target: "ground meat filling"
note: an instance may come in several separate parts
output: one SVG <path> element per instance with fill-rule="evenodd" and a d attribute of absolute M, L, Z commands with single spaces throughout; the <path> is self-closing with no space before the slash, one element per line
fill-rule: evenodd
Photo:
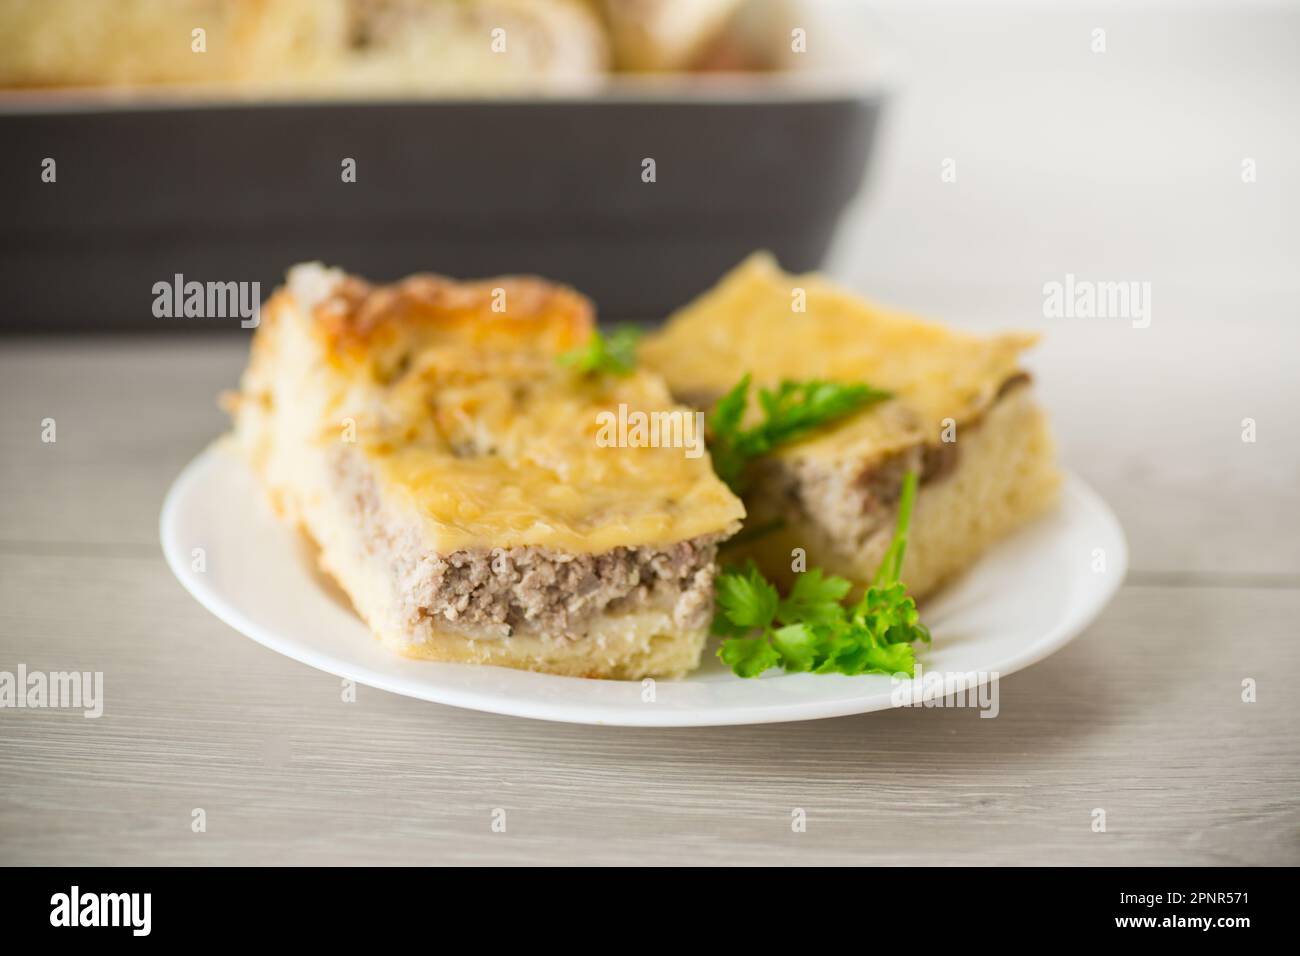
<path fill-rule="evenodd" d="M 900 494 L 904 475 L 911 469 L 923 470 L 923 447 L 918 445 L 889 456 L 864 468 L 851 462 L 842 462 L 832 466 L 801 459 L 770 459 L 761 463 L 754 476 L 754 485 L 747 499 L 752 522 L 770 518 L 790 520 L 831 530 L 849 554 L 860 549 L 877 530 L 892 521 L 893 508 Z"/>
<path fill-rule="evenodd" d="M 752 519 L 790 519 L 834 530 L 835 539 L 842 544 L 847 556 L 860 549 L 876 532 L 892 523 L 904 476 L 911 470 L 917 470 L 922 485 L 943 479 L 954 471 L 961 461 L 959 442 L 927 443 L 904 449 L 862 467 L 846 463 L 834 466 L 798 459 L 773 458 L 759 461 L 753 474 L 754 486 L 748 498 Z M 999 401 L 1010 392 L 1030 382 L 1029 374 L 1020 372 L 1003 381 L 993 401 Z M 980 417 L 965 424 L 966 429 L 979 427 Z"/>
<path fill-rule="evenodd" d="M 507 636 L 516 633 L 534 633 L 579 638 L 594 615 L 658 607 L 669 609 L 678 627 L 693 628 L 705 625 L 711 611 L 714 564 L 719 534 L 675 543 L 665 548 L 622 547 L 598 554 L 575 554 L 534 547 L 459 552 L 426 558 L 430 572 L 428 593 L 422 593 L 419 615 L 465 629 Z"/>

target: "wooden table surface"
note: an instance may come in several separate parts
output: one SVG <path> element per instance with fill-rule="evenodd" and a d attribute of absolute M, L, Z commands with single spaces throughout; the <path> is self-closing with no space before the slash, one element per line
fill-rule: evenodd
<path fill-rule="evenodd" d="M 1296 130 L 1278 122 L 1296 87 L 1295 20 L 1206 23 L 1165 44 L 1161 18 L 1109 19 L 1112 60 L 1065 59 L 1049 44 L 1086 42 L 1089 17 L 1039 18 L 1012 39 L 990 30 L 970 49 L 971 19 L 899 16 L 888 26 L 916 54 L 912 92 L 893 113 L 872 190 L 835 253 L 834 270 L 859 287 L 968 327 L 1024 326 L 1046 333 L 1031 363 L 1055 422 L 1064 461 L 1110 501 L 1130 537 L 1131 573 L 1114 602 L 1079 639 L 1051 658 L 1001 681 L 1001 715 L 982 720 L 974 710 L 903 710 L 787 725 L 671 730 L 568 726 L 458 710 L 362 688 L 345 704 L 338 680 L 270 652 L 215 620 L 186 594 L 165 567 L 156 537 L 160 501 L 178 470 L 225 426 L 213 396 L 236 381 L 248 345 L 243 336 L 0 341 L 0 670 L 102 670 L 106 709 L 97 721 L 65 710 L 0 710 L 0 863 L 867 863 L 1300 864 L 1300 633 L 1300 419 Z M 1153 322 L 1043 318 L 1042 283 L 1064 275 L 1153 282 Z M 1180 75 L 1199 110 L 1164 110 Z M 963 63 L 968 81 L 945 92 L 933 74 Z M 1257 154 L 1265 177 L 1243 185 L 1239 156 Z M 957 157 L 958 182 L 940 182 L 941 159 Z M 57 442 L 41 442 L 42 419 L 56 419 Z M 1016 119 L 1051 101 L 1030 131 Z M 506 833 L 492 831 L 493 809 L 507 810 Z M 980 90 L 999 104 L 975 119 Z M 792 832 L 793 810 L 806 812 L 807 832 Z M 1257 441 L 1241 440 L 1245 418 L 1256 421 Z M 1106 810 L 1106 832 L 1093 832 L 1094 809 Z M 206 813 L 206 832 L 191 829 L 196 808 Z M 1242 701 L 1245 680 L 1255 681 L 1256 702 Z"/>

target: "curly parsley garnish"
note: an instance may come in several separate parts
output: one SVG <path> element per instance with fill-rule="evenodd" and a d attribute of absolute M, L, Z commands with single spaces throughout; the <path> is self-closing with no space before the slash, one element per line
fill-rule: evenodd
<path fill-rule="evenodd" d="M 595 329 L 588 340 L 582 347 L 558 355 L 558 361 L 563 365 L 569 366 L 583 374 L 607 373 L 617 375 L 628 375 L 634 370 L 636 362 L 636 348 L 643 331 L 635 325 L 620 325 L 607 337 Z"/>
<path fill-rule="evenodd" d="M 917 485 L 915 470 L 904 477 L 894 535 L 873 581 L 854 608 L 841 603 L 852 587 L 848 580 L 813 569 L 800 574 L 784 599 L 751 562 L 745 568 L 724 570 L 717 581 L 717 609 L 712 626 L 712 632 L 726 638 L 717 654 L 740 677 L 755 677 L 777 666 L 788 672 L 838 673 L 852 675 L 875 673 L 914 675 L 914 642 L 930 642 L 929 630 L 920 622 L 916 605 L 899 579 Z"/>
<path fill-rule="evenodd" d="M 815 380 L 801 382 L 783 381 L 776 390 L 759 389 L 758 397 L 764 419 L 750 428 L 741 428 L 747 405 L 751 376 L 747 374 L 716 403 L 708 418 L 708 424 L 711 434 L 710 451 L 716 473 L 736 492 L 743 490 L 744 468 L 751 460 L 770 452 L 778 446 L 798 440 L 817 428 L 842 418 L 867 406 L 891 397 L 890 393 L 862 384 L 845 384 Z"/>

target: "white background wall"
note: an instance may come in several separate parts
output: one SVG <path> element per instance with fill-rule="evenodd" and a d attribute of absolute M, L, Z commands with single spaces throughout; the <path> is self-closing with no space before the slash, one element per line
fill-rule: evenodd
<path fill-rule="evenodd" d="M 1188 564 L 1214 575 L 1300 569 L 1300 540 L 1277 529 L 1279 503 L 1300 511 L 1300 57 L 1300 3 L 861 4 L 876 39 L 896 56 L 898 91 L 885 118 L 871 179 L 840 234 L 830 270 L 878 300 L 969 327 L 1025 327 L 1045 333 L 1030 362 L 1056 421 L 1066 462 L 1116 501 L 1133 543 L 1135 567 L 1155 570 Z M 1048 319 L 1043 316 L 1043 284 L 1071 273 L 1089 280 L 1151 282 L 1152 326 L 1139 330 L 1123 319 Z M 939 166 L 949 156 L 957 163 L 957 182 L 942 183 Z M 1241 420 L 1258 421 L 1258 443 L 1241 442 Z M 1242 183 L 1242 159 L 1256 160 L 1257 182 Z M 1089 50 L 1095 27 L 1106 30 L 1106 53 Z"/>
<path fill-rule="evenodd" d="M 1004 290 L 1035 312 L 1042 278 L 1068 270 L 1158 280 L 1167 305 L 1192 289 L 1208 293 L 1296 289 L 1300 242 L 1300 4 L 1041 3 L 847 4 L 865 9 L 876 39 L 896 58 L 897 93 L 886 116 L 874 174 L 833 261 L 841 273 L 919 305 L 945 306 L 956 290 Z M 957 161 L 957 183 L 940 182 L 940 162 L 949 156 Z M 1257 159 L 1258 182 L 1241 183 L 1241 159 Z M 1106 30 L 1106 53 L 1090 52 L 1093 28 Z"/>

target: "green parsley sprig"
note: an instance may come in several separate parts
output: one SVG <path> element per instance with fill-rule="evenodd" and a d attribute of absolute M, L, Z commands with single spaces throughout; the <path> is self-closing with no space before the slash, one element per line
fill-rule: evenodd
<path fill-rule="evenodd" d="M 741 428 L 747 405 L 751 376 L 747 374 L 716 403 L 708 418 L 711 457 L 717 474 L 736 492 L 743 491 L 745 466 L 753 459 L 805 436 L 817 428 L 842 418 L 867 406 L 891 397 L 890 393 L 865 384 L 846 384 L 816 380 L 800 382 L 784 381 L 775 390 L 759 389 L 758 398 L 764 419 L 750 428 Z"/>
<path fill-rule="evenodd" d="M 628 375 L 634 370 L 636 362 L 636 348 L 643 331 L 635 325 L 620 325 L 607 337 L 595 329 L 586 343 L 582 347 L 558 355 L 559 364 L 571 367 L 583 374 L 607 373 L 617 375 Z"/>
<path fill-rule="evenodd" d="M 920 622 L 916 605 L 899 579 L 917 487 L 917 474 L 913 470 L 904 477 L 893 538 L 870 586 L 852 609 L 842 603 L 852 587 L 848 580 L 812 569 L 800 574 L 784 599 L 751 562 L 745 568 L 725 570 L 718 578 L 716 590 L 717 609 L 711 631 L 726 638 L 717 656 L 740 677 L 755 677 L 776 666 L 788 672 L 838 673 L 852 675 L 871 673 L 914 675 L 914 642 L 930 643 L 930 631 Z"/>

